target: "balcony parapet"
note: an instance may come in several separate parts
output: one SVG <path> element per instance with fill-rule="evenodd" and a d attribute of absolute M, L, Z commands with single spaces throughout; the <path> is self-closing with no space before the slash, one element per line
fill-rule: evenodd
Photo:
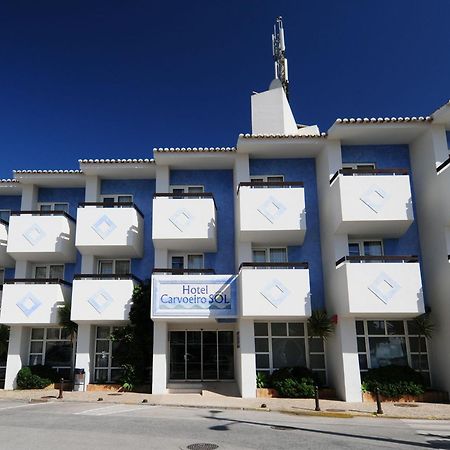
<path fill-rule="evenodd" d="M 184 275 L 182 274 L 191 275 L 208 275 L 215 274 L 215 273 L 214 269 L 184 269 L 162 268 L 154 268 L 153 270 L 153 274 L 157 274 L 180 275 Z"/>
<path fill-rule="evenodd" d="M 362 256 L 354 255 L 348 256 L 348 255 L 343 257 L 336 261 L 336 266 L 338 266 L 345 262 L 356 263 L 368 262 L 385 263 L 415 263 L 419 261 L 418 256 L 416 255 L 374 255 Z"/>
<path fill-rule="evenodd" d="M 144 215 L 134 202 L 80 202 L 78 206 L 81 208 L 87 207 L 108 208 L 134 208 L 139 214 L 144 219 Z"/>
<path fill-rule="evenodd" d="M 266 182 L 262 181 L 251 181 L 249 182 L 240 182 L 238 186 L 237 194 L 239 195 L 240 189 L 241 187 L 260 188 L 287 188 L 304 187 L 304 183 L 300 181 L 295 181 L 291 182 L 285 181 L 281 182 L 269 181 Z"/>
<path fill-rule="evenodd" d="M 408 175 L 409 173 L 408 169 L 404 168 L 389 168 L 369 169 L 371 168 L 363 169 L 354 169 L 346 168 L 344 169 L 340 169 L 334 174 L 330 180 L 330 186 L 334 182 L 339 175 L 347 176 L 360 175 Z"/>

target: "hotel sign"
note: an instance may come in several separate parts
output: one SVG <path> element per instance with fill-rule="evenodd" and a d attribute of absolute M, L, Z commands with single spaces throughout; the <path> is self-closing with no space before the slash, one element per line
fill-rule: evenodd
<path fill-rule="evenodd" d="M 152 281 L 152 317 L 211 317 L 215 318 L 226 317 L 234 317 L 236 313 L 236 275 L 230 275 L 154 275 Z"/>

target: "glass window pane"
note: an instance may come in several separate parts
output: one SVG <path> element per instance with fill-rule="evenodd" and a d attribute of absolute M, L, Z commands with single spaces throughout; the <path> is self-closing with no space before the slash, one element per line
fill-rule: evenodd
<path fill-rule="evenodd" d="M 109 355 L 106 353 L 102 353 L 104 354 L 100 354 L 96 355 L 95 359 L 95 363 L 96 367 L 108 367 L 109 359 Z"/>
<path fill-rule="evenodd" d="M 96 369 L 95 372 L 95 382 L 100 383 L 105 383 L 109 380 L 107 380 L 108 376 L 108 370 L 106 369 Z"/>
<path fill-rule="evenodd" d="M 48 340 L 59 340 L 60 336 L 60 328 L 47 328 L 46 332 L 46 336 Z"/>
<path fill-rule="evenodd" d="M 419 354 L 415 354 L 411 355 L 412 368 L 417 370 L 421 370 L 419 369 L 420 365 L 422 370 L 428 370 L 428 359 L 426 354 L 422 353 L 419 357 Z"/>
<path fill-rule="evenodd" d="M 49 277 L 52 278 L 60 279 L 64 279 L 64 265 L 51 265 L 50 268 Z"/>
<path fill-rule="evenodd" d="M 38 279 L 46 279 L 47 277 L 47 267 L 45 266 L 36 266 L 35 269 L 35 278 Z"/>
<path fill-rule="evenodd" d="M 254 325 L 254 330 L 255 336 L 268 336 L 268 325 L 267 323 L 263 323 L 255 322 Z"/>
<path fill-rule="evenodd" d="M 302 323 L 288 323 L 289 336 L 304 336 L 304 324 Z"/>
<path fill-rule="evenodd" d="M 284 181 L 284 177 L 282 176 L 268 176 L 267 179 L 268 182 L 282 182 Z"/>
<path fill-rule="evenodd" d="M 315 338 L 309 339 L 309 351 L 312 352 L 323 352 L 324 350 L 323 339 L 317 337 L 313 337 Z"/>
<path fill-rule="evenodd" d="M 42 363 L 42 355 L 30 355 L 29 360 L 29 365 L 41 365 Z"/>
<path fill-rule="evenodd" d="M 324 369 L 325 367 L 325 358 L 323 354 L 312 354 L 314 355 L 310 355 L 310 368 L 313 369 Z"/>
<path fill-rule="evenodd" d="M 359 335 L 364 335 L 364 322 L 362 321 L 357 321 L 355 322 L 356 330 L 356 334 Z"/>
<path fill-rule="evenodd" d="M 203 255 L 188 255 L 188 268 L 191 269 L 203 269 Z"/>
<path fill-rule="evenodd" d="M 30 353 L 42 353 L 43 351 L 43 342 L 41 341 L 33 341 L 35 342 L 31 342 L 30 349 Z"/>
<path fill-rule="evenodd" d="M 271 248 L 270 251 L 270 262 L 287 262 L 287 249 L 285 248 Z"/>
<path fill-rule="evenodd" d="M 130 272 L 130 261 L 128 260 L 117 260 L 115 266 L 115 273 L 120 275 L 121 274 L 129 274 Z"/>
<path fill-rule="evenodd" d="M 133 201 L 132 196 L 128 195 L 119 195 L 118 198 L 118 202 L 121 203 L 132 203 Z"/>
<path fill-rule="evenodd" d="M 269 368 L 269 355 L 267 354 L 256 354 L 256 368 L 259 369 L 265 369 Z"/>
<path fill-rule="evenodd" d="M 366 352 L 366 348 L 365 339 L 364 337 L 358 337 L 357 340 L 357 348 L 358 352 Z"/>
<path fill-rule="evenodd" d="M 385 326 L 384 321 L 368 321 L 367 324 L 368 330 L 368 334 L 371 335 L 384 335 L 385 333 Z"/>
<path fill-rule="evenodd" d="M 174 269 L 183 269 L 184 267 L 184 257 L 182 256 L 172 256 L 171 260 L 172 262 L 171 266 L 173 270 Z"/>
<path fill-rule="evenodd" d="M 64 340 L 70 340 L 71 338 L 70 333 L 67 329 L 63 328 L 61 328 L 61 339 Z"/>
<path fill-rule="evenodd" d="M 32 328 L 31 333 L 31 339 L 36 340 L 42 340 L 44 337 L 44 328 Z"/>
<path fill-rule="evenodd" d="M 305 348 L 304 339 L 298 338 L 274 338 L 272 341 L 273 368 L 291 367 L 300 366 L 306 366 Z"/>
<path fill-rule="evenodd" d="M 99 261 L 99 274 L 106 275 L 114 274 L 113 273 L 113 261 L 109 260 L 103 260 Z"/>
<path fill-rule="evenodd" d="M 188 192 L 191 193 L 200 193 L 204 192 L 204 187 L 202 186 L 189 186 L 188 188 Z"/>
<path fill-rule="evenodd" d="M 53 366 L 70 366 L 72 359 L 72 344 L 65 342 L 47 342 L 46 345 L 45 361 L 46 365 Z"/>
<path fill-rule="evenodd" d="M 350 243 L 348 244 L 349 254 L 351 256 L 360 256 L 360 247 L 359 243 Z"/>
<path fill-rule="evenodd" d="M 97 329 L 97 338 L 108 339 L 110 338 L 110 327 L 106 326 L 98 326 Z"/>
<path fill-rule="evenodd" d="M 69 212 L 69 205 L 66 203 L 55 203 L 54 208 L 55 211 L 63 211 L 67 213 Z"/>
<path fill-rule="evenodd" d="M 405 334 L 404 325 L 403 321 L 386 321 L 386 326 L 387 334 L 392 335 L 403 335 Z"/>
<path fill-rule="evenodd" d="M 287 330 L 286 323 L 272 323 L 271 326 L 271 330 L 272 336 L 287 336 Z"/>
<path fill-rule="evenodd" d="M 123 369 L 112 369 L 111 372 L 111 382 L 115 383 L 119 382 L 123 372 Z"/>
<path fill-rule="evenodd" d="M 103 340 L 96 340 L 96 353 L 100 353 L 104 352 L 108 353 L 109 351 L 109 342 L 111 341 L 104 339 L 106 340 L 101 339 Z"/>
<path fill-rule="evenodd" d="M 419 334 L 418 331 L 417 324 L 413 321 L 409 321 L 407 322 L 408 334 L 411 335 L 415 335 Z"/>
<path fill-rule="evenodd" d="M 42 204 L 44 205 L 40 205 L 40 211 L 51 211 L 51 209 L 52 209 L 50 204 Z"/>
<path fill-rule="evenodd" d="M 365 354 L 360 354 L 358 355 L 359 361 L 360 370 L 366 370 L 368 369 L 367 358 Z"/>
<path fill-rule="evenodd" d="M 253 262 L 257 263 L 266 262 L 266 254 L 265 250 L 253 250 Z"/>
<path fill-rule="evenodd" d="M 10 210 L 1 210 L 0 213 L 0 219 L 5 221 L 8 222 L 9 222 L 10 218 Z"/>
<path fill-rule="evenodd" d="M 407 365 L 407 359 L 405 339 L 402 337 L 375 337 L 369 338 L 369 342 L 371 363 L 372 368 L 382 367 L 390 365 L 398 365 L 403 366 Z"/>
<path fill-rule="evenodd" d="M 255 341 L 255 352 L 269 352 L 269 346 L 268 339 L 266 338 L 256 338 Z"/>
<path fill-rule="evenodd" d="M 419 347 L 419 338 L 417 337 L 411 337 L 409 338 L 410 350 L 412 352 L 419 352 L 426 353 L 427 349 L 426 342 L 426 340 L 423 336 L 420 340 L 420 350 Z"/>
<path fill-rule="evenodd" d="M 382 255 L 382 245 L 381 241 L 365 241 L 364 244 L 364 254 L 367 256 L 377 256 Z"/>
<path fill-rule="evenodd" d="M 233 331 L 218 331 L 218 341 L 219 345 L 226 344 L 233 345 L 234 341 L 234 335 Z"/>
<path fill-rule="evenodd" d="M 104 205 L 108 207 L 109 206 L 111 206 L 111 204 L 115 203 L 115 198 L 113 197 L 104 197 L 103 200 Z"/>

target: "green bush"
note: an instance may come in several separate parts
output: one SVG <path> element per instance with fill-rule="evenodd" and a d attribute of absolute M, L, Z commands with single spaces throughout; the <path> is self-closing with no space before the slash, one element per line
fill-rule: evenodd
<path fill-rule="evenodd" d="M 362 381 L 362 391 L 374 392 L 378 387 L 380 394 L 386 396 L 395 398 L 404 395 L 421 395 L 425 390 L 425 383 L 420 373 L 407 366 L 397 366 L 393 365 L 374 369 L 369 369 L 367 373 L 363 374 Z"/>
<path fill-rule="evenodd" d="M 17 387 L 20 389 L 42 389 L 46 387 L 56 381 L 58 376 L 56 370 L 49 367 L 43 366 L 28 366 L 21 368 L 17 375 Z"/>
<path fill-rule="evenodd" d="M 267 374 L 262 372 L 257 372 L 256 376 L 256 380 L 257 388 L 265 388 L 269 387 L 269 380 Z"/>
<path fill-rule="evenodd" d="M 278 391 L 278 393 L 281 397 L 292 398 L 298 398 L 313 397 L 316 383 L 315 381 L 313 372 L 309 369 L 305 367 L 286 367 L 273 372 L 270 378 L 270 385 Z"/>

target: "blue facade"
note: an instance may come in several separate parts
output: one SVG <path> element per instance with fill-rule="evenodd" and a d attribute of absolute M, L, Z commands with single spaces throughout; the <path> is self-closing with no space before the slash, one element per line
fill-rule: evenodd
<path fill-rule="evenodd" d="M 311 302 L 313 309 L 319 309 L 324 307 L 323 279 L 321 249 L 319 216 L 318 205 L 315 160 L 311 158 L 306 158 L 302 159 L 254 159 L 250 160 L 250 176 L 265 175 L 283 175 L 285 181 L 304 181 L 305 197 L 306 219 L 307 229 L 304 242 L 302 246 L 288 246 L 288 260 L 294 262 L 308 262 L 311 288 Z"/>
<path fill-rule="evenodd" d="M 234 203 L 233 174 L 232 170 L 172 170 L 170 174 L 170 185 L 203 185 L 205 192 L 212 192 L 214 197 L 217 208 L 217 234 L 218 248 L 216 253 L 205 253 L 205 268 L 213 268 L 217 274 L 235 274 L 235 256 L 234 249 L 235 245 L 234 236 Z"/>
<path fill-rule="evenodd" d="M 447 146 L 450 150 L 450 131 L 446 131 Z"/>
<path fill-rule="evenodd" d="M 144 253 L 143 258 L 131 260 L 131 270 L 134 275 L 144 280 L 149 279 L 151 275 L 154 264 L 154 249 L 151 235 L 152 225 L 152 207 L 153 195 L 155 192 L 155 179 L 151 180 L 102 180 L 100 191 L 102 195 L 132 195 L 134 202 L 144 215 Z"/>

